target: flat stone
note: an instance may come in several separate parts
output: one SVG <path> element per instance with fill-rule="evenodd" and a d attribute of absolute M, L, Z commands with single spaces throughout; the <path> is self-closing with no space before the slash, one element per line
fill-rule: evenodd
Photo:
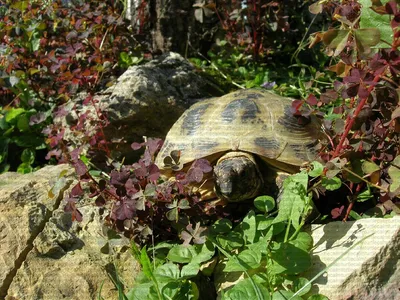
<path fill-rule="evenodd" d="M 311 269 L 305 275 L 309 280 L 332 263 L 339 257 L 349 250 L 350 251 L 333 264 L 326 273 L 315 281 L 311 292 L 323 294 L 332 300 L 350 299 L 355 300 L 373 300 L 400 299 L 400 217 L 396 216 L 392 218 L 374 218 L 345 222 L 335 222 L 324 225 L 312 225 L 311 229 L 315 247 L 313 251 L 313 263 Z"/>
<path fill-rule="evenodd" d="M 101 223 L 107 212 L 101 213 L 98 207 L 92 204 L 90 199 L 78 208 L 83 216 L 83 222 L 72 222 L 71 216 L 63 211 L 63 196 L 72 186 L 74 179 L 72 169 L 66 165 L 58 166 L 48 166 L 36 172 L 28 174 L 7 173 L 0 175 L 0 299 L 17 300 L 98 299 L 99 294 L 106 300 L 118 299 L 118 293 L 109 276 L 116 278 L 116 274 L 126 288 L 132 287 L 135 276 L 139 271 L 139 266 L 130 253 L 130 242 L 124 237 L 109 239 L 107 233 L 108 228 Z M 53 188 L 62 170 L 64 183 L 57 189 Z M 51 189 L 55 193 L 48 193 Z"/>

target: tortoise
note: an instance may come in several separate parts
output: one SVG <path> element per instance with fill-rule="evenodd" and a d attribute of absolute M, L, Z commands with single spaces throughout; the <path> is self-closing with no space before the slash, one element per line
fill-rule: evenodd
<path fill-rule="evenodd" d="M 155 162 L 163 174 L 171 174 L 163 163 L 173 150 L 180 150 L 180 163 L 187 168 L 197 159 L 204 158 L 208 159 L 213 167 L 213 175 L 211 182 L 215 193 L 218 198 L 231 202 L 237 202 L 253 198 L 260 194 L 263 190 L 265 183 L 270 182 L 271 176 L 276 176 L 278 170 L 290 173 L 296 173 L 302 164 L 314 160 L 317 156 L 324 136 L 321 130 L 321 124 L 316 116 L 311 116 L 306 124 L 298 122 L 298 118 L 291 113 L 292 99 L 279 96 L 266 90 L 256 89 L 248 89 L 234 92 L 218 98 L 212 98 L 197 102 L 184 112 L 172 127 L 169 132 Z"/>

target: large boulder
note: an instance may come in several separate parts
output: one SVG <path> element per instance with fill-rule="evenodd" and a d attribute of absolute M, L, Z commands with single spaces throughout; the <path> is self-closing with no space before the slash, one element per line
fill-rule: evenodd
<path fill-rule="evenodd" d="M 360 300 L 376 300 L 399 299 L 400 275 L 400 215 L 392 218 L 372 218 L 346 222 L 334 222 L 324 225 L 312 225 L 312 235 L 314 242 L 312 265 L 311 269 L 305 275 L 310 279 L 329 266 L 328 270 L 314 282 L 312 293 L 320 293 L 332 300 L 343 300 L 347 299 Z"/>
<path fill-rule="evenodd" d="M 131 162 L 131 158 L 137 158 L 129 145 L 134 141 L 140 142 L 143 136 L 154 137 L 164 137 L 172 125 L 188 107 L 200 99 L 213 96 L 221 96 L 224 92 L 211 82 L 200 75 L 190 63 L 178 54 L 170 52 L 143 65 L 130 67 L 126 72 L 119 77 L 114 85 L 95 95 L 94 99 L 97 110 L 95 110 L 91 101 L 84 105 L 83 104 L 87 96 L 84 92 L 61 108 L 65 111 L 53 120 L 65 130 L 64 138 L 73 146 L 80 145 L 83 139 L 94 135 L 96 130 L 95 124 L 99 111 L 105 114 L 110 123 L 104 130 L 106 140 L 114 143 L 110 145 L 114 157 L 125 157 L 127 162 Z M 86 113 L 85 133 L 81 134 L 77 131 L 71 132 L 70 127 L 78 122 L 79 117 Z"/>
<path fill-rule="evenodd" d="M 57 166 L 48 166 L 34 173 L 22 175 L 15 173 L 7 173 L 0 175 L 0 258 L 0 299 L 41 299 L 45 300 L 62 299 L 97 299 L 99 293 L 105 299 L 118 299 L 118 295 L 110 277 L 119 278 L 126 287 L 131 287 L 135 277 L 139 270 L 139 265 L 132 257 L 129 250 L 129 241 L 122 238 L 109 239 L 106 228 L 102 224 L 103 217 L 98 208 L 94 206 L 89 202 L 79 208 L 83 215 L 83 222 L 72 222 L 71 216 L 63 211 L 63 195 L 70 188 L 73 181 L 73 171 L 66 164 Z"/>

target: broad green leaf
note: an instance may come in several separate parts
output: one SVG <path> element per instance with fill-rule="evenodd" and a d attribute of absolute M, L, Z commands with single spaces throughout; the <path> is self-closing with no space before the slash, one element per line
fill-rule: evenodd
<path fill-rule="evenodd" d="M 236 284 L 230 289 L 226 292 L 223 299 L 226 300 L 252 299 L 257 300 L 271 300 L 270 295 L 266 287 L 256 282 L 252 282 L 250 278 L 245 279 L 240 281 Z M 254 289 L 257 288 L 258 292 Z"/>
<path fill-rule="evenodd" d="M 31 165 L 27 163 L 22 163 L 18 166 L 17 171 L 18 173 L 25 174 L 33 172 L 33 169 Z"/>
<path fill-rule="evenodd" d="M 358 29 L 354 31 L 354 35 L 356 43 L 357 49 L 360 52 L 365 54 L 369 54 L 371 50 L 370 49 L 371 47 L 376 45 L 379 43 L 380 39 L 380 33 L 378 29 L 376 28 L 367 28 L 363 29 Z"/>
<path fill-rule="evenodd" d="M 309 253 L 297 247 L 291 243 L 276 243 L 271 250 L 271 255 L 272 263 L 269 269 L 272 274 L 280 274 L 282 273 L 288 275 L 300 273 L 306 271 L 311 265 L 311 259 Z"/>
<path fill-rule="evenodd" d="M 28 164 L 32 164 L 34 162 L 35 158 L 35 151 L 34 151 L 30 149 L 24 149 L 21 155 L 21 161 Z"/>
<path fill-rule="evenodd" d="M 22 114 L 18 116 L 17 121 L 17 128 L 21 131 L 29 131 L 30 128 L 28 116 L 26 114 Z"/>
<path fill-rule="evenodd" d="M 299 291 L 302 287 L 308 285 L 297 295 L 301 296 L 307 294 L 311 289 L 312 284 L 309 284 L 309 280 L 308 279 L 303 277 L 299 277 L 293 281 L 293 289 L 292 287 L 293 292 L 295 292 Z"/>
<path fill-rule="evenodd" d="M 221 246 L 221 247 L 227 251 L 231 251 L 231 250 L 239 248 L 243 246 L 244 242 L 242 235 L 240 233 L 232 231 L 225 235 L 221 235 L 217 236 L 217 240 Z"/>
<path fill-rule="evenodd" d="M 308 175 L 312 177 L 317 177 L 322 175 L 323 173 L 324 166 L 320 163 L 316 161 L 313 161 L 311 164 L 313 168 L 313 169 L 308 172 Z"/>
<path fill-rule="evenodd" d="M 376 48 L 390 48 L 393 40 L 393 31 L 390 25 L 390 15 L 381 15 L 375 12 L 370 8 L 372 4 L 371 0 L 359 0 L 359 3 L 362 5 L 360 21 L 360 29 L 364 29 L 368 28 L 369 29 L 373 28 L 379 30 L 380 34 L 380 40 L 387 42 L 380 42 L 373 47 Z M 385 5 L 390 0 L 381 0 L 382 4 Z"/>
<path fill-rule="evenodd" d="M 166 215 L 167 219 L 171 221 L 177 221 L 178 219 L 178 207 L 177 209 L 176 207 L 172 209 L 167 212 Z"/>
<path fill-rule="evenodd" d="M 176 297 L 180 290 L 181 285 L 180 282 L 175 281 L 173 282 L 168 282 L 162 289 L 162 294 L 164 297 L 164 299 L 177 299 L 174 297 Z"/>
<path fill-rule="evenodd" d="M 156 277 L 158 281 L 163 281 L 167 280 L 167 281 L 179 279 L 180 275 L 180 271 L 179 266 L 173 263 L 167 263 L 158 267 L 154 270 L 154 274 Z"/>
<path fill-rule="evenodd" d="M 183 266 L 181 272 L 181 278 L 190 278 L 195 277 L 198 273 L 200 269 L 200 265 L 196 263 L 190 263 L 188 264 Z"/>
<path fill-rule="evenodd" d="M 257 230 L 260 231 L 264 230 L 271 226 L 273 222 L 274 218 L 265 216 L 266 215 L 258 215 L 256 216 L 257 226 Z"/>
<path fill-rule="evenodd" d="M 297 229 L 300 225 L 300 219 L 304 211 L 306 206 L 311 200 L 310 196 L 307 194 L 308 176 L 306 173 L 302 172 L 288 177 L 285 180 L 283 185 L 284 187 L 281 199 L 279 206 L 279 211 L 277 216 L 274 220 L 274 223 L 284 222 L 290 219 L 293 225 Z"/>
<path fill-rule="evenodd" d="M 135 284 L 135 287 L 130 290 L 127 294 L 126 296 L 128 299 L 129 300 L 143 300 L 147 299 L 148 294 L 149 296 L 150 289 L 153 285 L 153 282 L 148 282 L 140 284 Z"/>
<path fill-rule="evenodd" d="M 299 232 L 294 240 L 290 240 L 289 243 L 290 243 L 296 247 L 303 250 L 307 252 L 310 251 L 313 246 L 313 240 L 312 236 L 308 233 L 304 231 L 300 231 L 302 232 Z"/>
<path fill-rule="evenodd" d="M 14 121 L 19 115 L 25 112 L 26 111 L 22 108 L 13 108 L 9 110 L 8 110 L 5 117 L 6 122 L 10 123 Z"/>
<path fill-rule="evenodd" d="M 231 272 L 244 271 L 258 268 L 260 265 L 261 257 L 261 253 L 248 249 L 247 249 L 239 253 L 236 257 L 236 259 L 229 259 L 223 271 L 224 272 Z"/>
<path fill-rule="evenodd" d="M 222 219 L 217 221 L 210 227 L 210 233 L 215 235 L 218 234 L 222 233 L 226 233 L 230 232 L 232 228 L 232 224 L 230 220 L 226 219 Z"/>
<path fill-rule="evenodd" d="M 390 186 L 390 191 L 393 192 L 400 188 L 400 155 L 399 155 L 392 161 L 391 165 L 388 169 L 388 173 L 390 177 L 392 180 L 392 182 Z"/>
<path fill-rule="evenodd" d="M 268 212 L 272 211 L 275 207 L 275 199 L 270 196 L 260 196 L 254 199 L 254 206 L 259 210 L 263 212 Z"/>
<path fill-rule="evenodd" d="M 192 264 L 199 264 L 209 260 L 213 257 L 215 253 L 215 249 L 213 244 L 209 241 L 205 241 L 207 242 L 201 245 L 196 245 L 194 246 L 196 250 L 197 254 L 197 255 L 194 256 L 191 261 Z"/>
<path fill-rule="evenodd" d="M 186 246 L 184 245 L 177 245 L 172 248 L 168 253 L 167 258 L 173 262 L 182 263 L 189 263 L 192 259 L 193 257 L 197 255 L 195 248 L 191 245 Z"/>
<path fill-rule="evenodd" d="M 380 170 L 380 167 L 374 163 L 369 161 L 364 161 L 362 165 L 362 169 L 365 175 L 369 175 L 375 172 Z"/>
<path fill-rule="evenodd" d="M 335 50 L 334 53 L 335 56 L 339 55 L 342 52 L 346 45 L 350 34 L 350 30 L 347 30 L 331 29 L 324 33 L 322 40 L 327 47 Z"/>
<path fill-rule="evenodd" d="M 339 189 L 341 186 L 342 182 L 340 178 L 336 177 L 329 178 L 324 176 L 323 178 L 322 176 L 321 184 L 328 190 L 333 191 Z"/>
<path fill-rule="evenodd" d="M 257 225 L 256 221 L 256 217 L 254 211 L 250 211 L 244 218 L 242 222 L 241 223 L 241 227 L 243 231 L 244 237 L 247 243 L 249 244 L 253 243 L 256 235 Z"/>
<path fill-rule="evenodd" d="M 268 252 L 268 247 L 272 238 L 272 227 L 271 230 L 268 231 L 267 235 L 262 237 L 255 243 L 251 244 L 247 246 L 249 250 L 250 250 L 261 253 L 262 254 L 267 254 Z"/>
<path fill-rule="evenodd" d="M 40 149 L 45 149 L 46 147 L 45 140 L 44 142 L 44 137 L 30 134 L 22 134 L 24 135 L 17 136 L 13 136 L 12 138 L 12 142 L 13 142 L 20 147 L 25 148 L 32 148 L 37 150 Z"/>
<path fill-rule="evenodd" d="M 277 290 L 279 291 L 275 291 L 272 296 L 272 300 L 289 300 L 287 299 L 296 300 L 304 300 L 299 296 L 294 296 L 293 298 L 294 292 L 285 290 Z"/>

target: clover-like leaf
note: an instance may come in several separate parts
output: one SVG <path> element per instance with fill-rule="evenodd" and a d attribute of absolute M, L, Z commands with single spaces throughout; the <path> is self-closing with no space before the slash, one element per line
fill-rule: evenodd
<path fill-rule="evenodd" d="M 350 35 L 350 30 L 345 30 L 331 29 L 324 33 L 324 34 L 322 39 L 325 45 L 329 48 L 333 49 L 334 51 L 334 56 L 336 56 L 340 54 L 344 49 L 346 45 Z"/>

